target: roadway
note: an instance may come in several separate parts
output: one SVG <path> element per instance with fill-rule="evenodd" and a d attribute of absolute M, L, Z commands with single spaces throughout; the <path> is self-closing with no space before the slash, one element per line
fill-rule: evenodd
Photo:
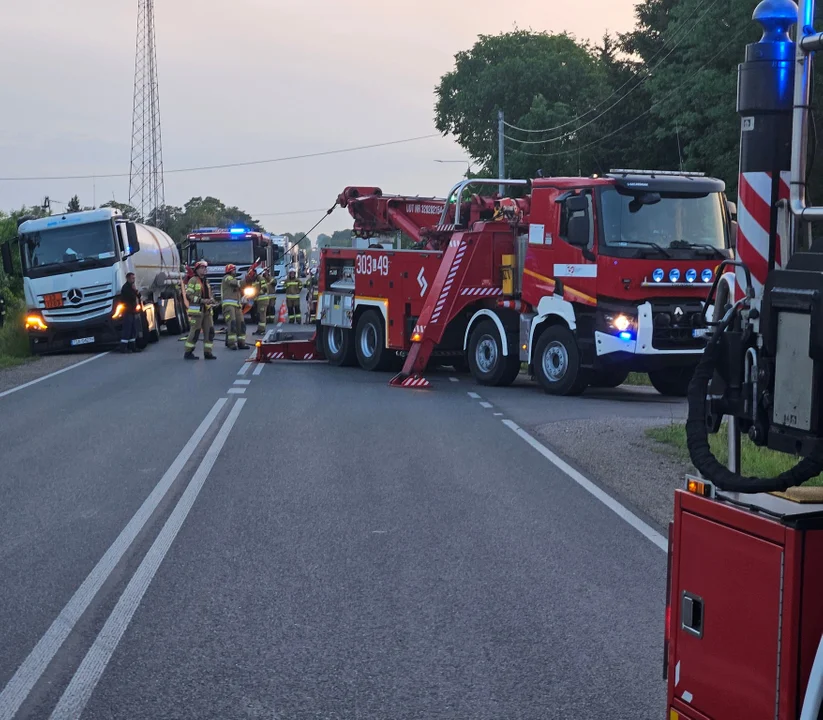
<path fill-rule="evenodd" d="M 181 342 L 166 337 L 139 356 L 109 354 L 0 398 L 3 468 L 0 478 L 0 720 L 54 718 L 278 718 L 617 718 L 661 717 L 665 704 L 661 676 L 665 558 L 661 528 L 591 484 L 527 432 L 531 403 L 549 401 L 535 390 L 519 405 L 499 392 L 490 403 L 467 379 L 436 373 L 432 392 L 388 388 L 387 376 L 317 364 L 247 365 L 246 354 L 216 346 L 217 362 L 183 362 Z M 608 397 L 562 401 L 584 412 L 603 412 Z"/>

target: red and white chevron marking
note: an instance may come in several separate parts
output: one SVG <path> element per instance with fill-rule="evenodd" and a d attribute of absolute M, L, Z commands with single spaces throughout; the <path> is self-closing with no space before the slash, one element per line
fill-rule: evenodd
<path fill-rule="evenodd" d="M 420 377 L 410 376 L 401 382 L 400 386 L 405 387 L 410 387 L 419 388 L 430 387 L 431 383 L 427 379 Z"/>
<path fill-rule="evenodd" d="M 284 359 L 285 357 L 285 353 L 281 351 L 276 351 L 278 352 L 273 352 L 269 354 L 267 354 L 270 359 Z"/>
<path fill-rule="evenodd" d="M 425 330 L 425 325 L 424 325 L 419 324 L 414 326 L 413 334 L 414 333 L 418 333 L 423 334 Z"/>
<path fill-rule="evenodd" d="M 752 172 L 740 174 L 738 194 L 738 221 L 737 254 L 740 260 L 750 269 L 756 299 L 760 299 L 769 269 L 769 252 L 772 197 L 772 174 L 765 172 Z M 782 258 L 787 249 L 788 237 L 781 237 L 779 231 L 775 251 L 775 267 L 782 267 Z M 779 199 L 789 199 L 789 172 L 780 172 Z M 735 295 L 737 299 L 741 298 L 745 287 L 745 276 L 739 268 L 736 272 Z"/>
<path fill-rule="evenodd" d="M 450 246 L 456 246 L 458 249 L 455 255 L 445 283 L 444 284 L 430 320 L 431 323 L 436 323 L 440 316 L 444 307 L 459 268 L 466 252 L 467 244 L 459 240 L 450 240 Z"/>
<path fill-rule="evenodd" d="M 460 295 L 463 296 L 494 296 L 502 294 L 502 289 L 498 288 L 462 288 Z"/>

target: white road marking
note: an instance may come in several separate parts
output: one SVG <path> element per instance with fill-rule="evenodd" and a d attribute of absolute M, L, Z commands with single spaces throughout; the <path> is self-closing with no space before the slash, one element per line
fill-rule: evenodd
<path fill-rule="evenodd" d="M 36 379 L 4 391 L 0 393 L 0 398 L 4 397 L 51 378 L 91 362 L 108 354 L 111 351 L 107 351 L 98 354 L 69 366 Z"/>
<path fill-rule="evenodd" d="M 115 650 L 150 584 L 188 515 L 212 469 L 246 401 L 240 398 L 233 407 L 177 504 L 121 596 L 117 604 L 61 697 L 49 720 L 78 720 L 81 715 Z"/>
<path fill-rule="evenodd" d="M 12 720 L 26 698 L 94 598 L 143 528 L 186 464 L 228 400 L 222 397 L 214 405 L 148 497 L 121 532 L 17 670 L 0 695 L 0 720 Z"/>
<path fill-rule="evenodd" d="M 240 388 L 231 387 L 228 391 L 229 394 L 244 394 L 246 390 L 246 387 Z"/>
<path fill-rule="evenodd" d="M 468 396 L 473 399 L 477 399 L 479 400 L 481 396 L 479 394 L 472 392 L 467 392 Z"/>
<path fill-rule="evenodd" d="M 503 413 L 498 412 L 493 414 L 495 415 L 493 416 L 498 417 L 503 416 Z"/>
<path fill-rule="evenodd" d="M 625 507 L 576 470 L 511 420 L 505 419 L 501 422 L 513 431 L 559 469 L 630 525 L 665 552 L 668 552 L 668 543 L 663 536 Z"/>
<path fill-rule="evenodd" d="M 242 365 L 242 366 L 238 372 L 238 375 L 242 376 L 246 374 L 250 368 L 251 366 L 251 362 L 247 362 Z"/>
<path fill-rule="evenodd" d="M 459 382 L 459 379 L 455 377 L 450 377 L 449 379 L 450 381 L 455 383 Z"/>
<path fill-rule="evenodd" d="M 244 386 L 248 386 L 251 382 L 251 380 L 235 380 L 233 385 Z"/>
<path fill-rule="evenodd" d="M 253 372 L 253 376 L 258 376 L 262 373 L 263 369 L 265 366 L 262 364 L 258 364 L 258 365 Z"/>
<path fill-rule="evenodd" d="M 251 353 L 247 359 L 250 362 L 254 361 L 257 355 L 257 352 L 256 347 Z"/>
<path fill-rule="evenodd" d="M 489 409 L 493 407 L 494 406 L 490 403 L 483 401 L 479 403 L 482 407 Z"/>

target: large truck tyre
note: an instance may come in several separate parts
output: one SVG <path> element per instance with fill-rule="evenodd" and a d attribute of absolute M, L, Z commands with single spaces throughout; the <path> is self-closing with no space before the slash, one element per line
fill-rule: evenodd
<path fill-rule="evenodd" d="M 579 395 L 587 388 L 589 376 L 581 365 L 580 353 L 573 333 L 564 326 L 556 325 L 548 328 L 541 334 L 536 345 L 533 361 L 534 373 L 537 380 L 546 393 L 560 396 Z"/>
<path fill-rule="evenodd" d="M 477 324 L 472 331 L 469 341 L 468 350 L 468 364 L 472 375 L 479 384 L 490 386 L 504 386 L 511 385 L 518 376 L 520 368 L 519 356 L 515 354 L 503 355 L 503 342 L 496 324 L 491 320 L 484 319 Z"/>
<path fill-rule="evenodd" d="M 358 362 L 361 368 L 368 371 L 383 371 L 389 368 L 391 357 L 385 345 L 385 332 L 383 327 L 382 316 L 375 310 L 366 310 L 360 317 L 357 323 L 355 333 L 355 349 Z"/>
<path fill-rule="evenodd" d="M 184 320 L 186 314 L 179 297 L 176 293 L 173 299 L 174 317 L 166 321 L 166 327 L 168 335 L 174 335 L 178 336 L 184 333 Z"/>
<path fill-rule="evenodd" d="M 686 397 L 688 391 L 688 387 L 695 370 L 695 366 L 684 366 L 652 371 L 648 373 L 650 381 L 653 386 L 661 395 L 677 397 Z"/>
<path fill-rule="evenodd" d="M 353 334 L 351 330 L 337 327 L 323 326 L 323 345 L 324 353 L 330 365 L 337 366 L 352 366 L 356 364 L 357 359 Z"/>

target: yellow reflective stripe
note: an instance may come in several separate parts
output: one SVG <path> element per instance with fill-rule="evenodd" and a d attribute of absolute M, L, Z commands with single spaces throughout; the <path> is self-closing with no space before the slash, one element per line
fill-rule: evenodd
<path fill-rule="evenodd" d="M 239 307 L 241 303 L 237 300 L 227 299 L 222 300 L 222 302 L 223 306 Z"/>

